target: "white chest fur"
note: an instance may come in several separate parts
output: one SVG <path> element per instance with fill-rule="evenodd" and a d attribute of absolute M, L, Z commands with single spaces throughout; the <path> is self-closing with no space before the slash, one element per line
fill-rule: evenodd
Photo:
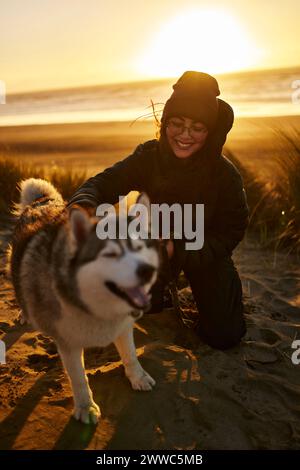
<path fill-rule="evenodd" d="M 134 320 L 130 315 L 112 315 L 112 319 L 102 319 L 84 312 L 75 307 L 64 304 L 62 311 L 62 316 L 56 324 L 56 328 L 60 336 L 67 344 L 83 348 L 92 347 L 104 347 L 111 343 L 127 328 L 131 325 L 133 328 Z"/>

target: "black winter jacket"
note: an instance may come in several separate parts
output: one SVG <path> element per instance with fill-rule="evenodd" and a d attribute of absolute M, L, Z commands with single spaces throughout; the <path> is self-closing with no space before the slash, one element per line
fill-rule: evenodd
<path fill-rule="evenodd" d="M 198 253 L 204 264 L 214 262 L 218 257 L 231 256 L 232 251 L 243 238 L 248 224 L 248 206 L 241 176 L 238 170 L 227 158 L 216 150 L 213 158 L 205 147 L 197 153 L 186 159 L 180 159 L 175 156 L 163 140 L 152 140 L 138 146 L 132 154 L 123 160 L 118 162 L 111 167 L 89 179 L 74 193 L 68 205 L 76 204 L 95 207 L 102 203 L 116 204 L 120 195 L 126 195 L 132 190 L 143 191 L 147 193 L 152 203 L 203 203 L 205 216 L 204 229 L 204 246 Z"/>

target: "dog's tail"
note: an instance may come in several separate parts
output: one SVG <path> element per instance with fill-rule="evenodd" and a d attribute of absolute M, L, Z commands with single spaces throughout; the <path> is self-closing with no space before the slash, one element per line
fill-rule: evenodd
<path fill-rule="evenodd" d="M 63 204 L 64 202 L 62 197 L 55 187 L 49 182 L 43 179 L 29 178 L 18 183 L 18 187 L 20 191 L 20 203 L 14 203 L 12 212 L 15 216 L 19 216 L 24 210 L 27 206 L 32 204 L 35 200 L 46 198 L 47 203 L 47 199 L 55 201 L 55 203 L 59 204 Z"/>

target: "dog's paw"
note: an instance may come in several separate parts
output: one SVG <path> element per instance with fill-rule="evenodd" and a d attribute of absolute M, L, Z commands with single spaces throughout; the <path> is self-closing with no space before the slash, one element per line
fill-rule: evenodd
<path fill-rule="evenodd" d="M 156 383 L 154 379 L 144 370 L 143 370 L 137 375 L 135 375 L 128 377 L 134 390 L 146 391 L 150 391 L 154 387 Z"/>
<path fill-rule="evenodd" d="M 88 405 L 79 406 L 81 405 L 75 406 L 75 408 L 73 414 L 74 418 L 86 424 L 97 424 L 98 421 L 101 415 L 100 409 L 98 405 L 94 402 L 93 402 Z"/>

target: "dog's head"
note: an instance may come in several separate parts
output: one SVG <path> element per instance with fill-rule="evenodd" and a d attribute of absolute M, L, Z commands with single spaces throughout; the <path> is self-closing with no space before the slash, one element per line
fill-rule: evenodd
<path fill-rule="evenodd" d="M 141 204 L 145 207 L 144 218 L 140 218 L 130 215 L 116 215 L 113 211 L 100 219 L 90 217 L 86 211 L 77 207 L 70 211 L 70 237 L 73 248 L 73 257 L 76 268 L 76 280 L 79 291 L 80 298 L 93 314 L 106 319 L 116 315 L 131 315 L 138 318 L 150 305 L 150 297 L 149 292 L 156 279 L 159 266 L 159 257 L 158 240 L 150 240 L 150 204 L 147 196 L 143 194 L 137 199 L 136 204 Z"/>

